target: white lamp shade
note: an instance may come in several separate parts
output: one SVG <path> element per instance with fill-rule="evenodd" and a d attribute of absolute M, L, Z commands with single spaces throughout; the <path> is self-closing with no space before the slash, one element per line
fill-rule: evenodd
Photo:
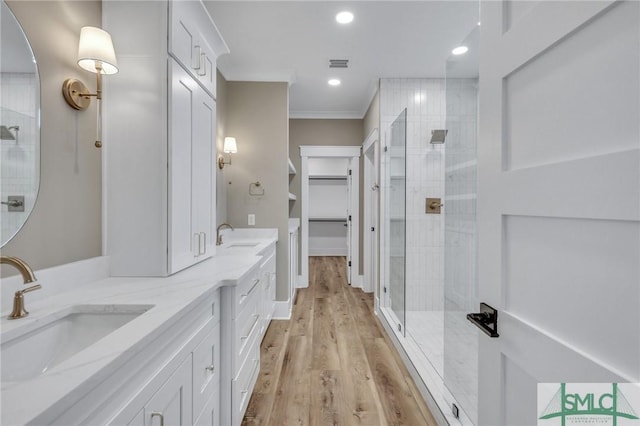
<path fill-rule="evenodd" d="M 236 139 L 233 137 L 225 137 L 224 141 L 223 150 L 226 153 L 237 153 L 237 148 Z"/>
<path fill-rule="evenodd" d="M 98 60 L 102 65 L 102 74 L 114 74 L 118 72 L 117 62 L 111 37 L 109 33 L 99 28 L 86 26 L 82 28 L 80 38 L 78 52 L 78 65 L 85 70 L 92 72 L 97 73 L 95 64 Z"/>

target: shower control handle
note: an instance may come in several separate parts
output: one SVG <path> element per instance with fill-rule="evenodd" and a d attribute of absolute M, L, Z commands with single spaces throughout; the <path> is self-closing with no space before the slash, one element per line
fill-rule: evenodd
<path fill-rule="evenodd" d="M 467 314 L 467 319 L 479 328 L 486 334 L 493 338 L 499 337 L 497 324 L 498 318 L 498 311 L 492 307 L 485 303 L 480 303 L 480 312 Z"/>

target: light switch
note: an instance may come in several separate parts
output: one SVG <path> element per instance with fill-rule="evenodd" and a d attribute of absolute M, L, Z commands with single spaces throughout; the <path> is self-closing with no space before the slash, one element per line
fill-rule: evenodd
<path fill-rule="evenodd" d="M 251 226 L 255 226 L 255 214 L 248 214 L 248 225 Z"/>

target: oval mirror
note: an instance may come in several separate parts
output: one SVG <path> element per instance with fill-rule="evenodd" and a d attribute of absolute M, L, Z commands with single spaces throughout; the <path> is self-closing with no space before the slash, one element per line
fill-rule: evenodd
<path fill-rule="evenodd" d="M 38 193 L 40 177 L 40 97 L 39 76 L 34 56 L 28 41 L 20 25 L 4 0 L 0 0 L 0 7 L 0 199 L 1 203 L 0 208 L 0 247 L 4 245 L 16 235 L 28 218 L 34 206 Z"/>

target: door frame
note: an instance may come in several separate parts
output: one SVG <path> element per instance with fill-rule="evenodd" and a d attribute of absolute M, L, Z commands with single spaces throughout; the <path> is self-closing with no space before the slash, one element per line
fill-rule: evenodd
<path fill-rule="evenodd" d="M 362 278 L 359 274 L 359 168 L 359 159 L 361 155 L 361 146 L 327 146 L 305 145 L 300 147 L 301 163 L 301 217 L 300 228 L 301 260 L 300 277 L 298 283 L 298 288 L 306 288 L 309 284 L 309 159 L 314 157 L 325 158 L 345 158 L 350 160 L 352 174 L 349 204 L 349 210 L 352 218 L 351 225 L 357 232 L 352 233 L 349 243 L 351 247 L 351 261 L 353 266 L 347 280 L 353 287 L 362 287 Z"/>
<path fill-rule="evenodd" d="M 375 292 L 378 283 L 379 243 L 379 227 L 378 223 L 379 197 L 379 142 L 378 129 L 374 128 L 365 140 L 362 148 L 364 160 L 364 182 L 363 186 L 364 198 L 364 222 L 363 231 L 364 235 L 363 242 L 364 246 L 363 273 L 363 290 L 366 292 Z M 373 156 L 373 164 L 369 160 L 370 156 Z M 368 187 L 373 180 L 374 184 L 373 187 Z"/>

